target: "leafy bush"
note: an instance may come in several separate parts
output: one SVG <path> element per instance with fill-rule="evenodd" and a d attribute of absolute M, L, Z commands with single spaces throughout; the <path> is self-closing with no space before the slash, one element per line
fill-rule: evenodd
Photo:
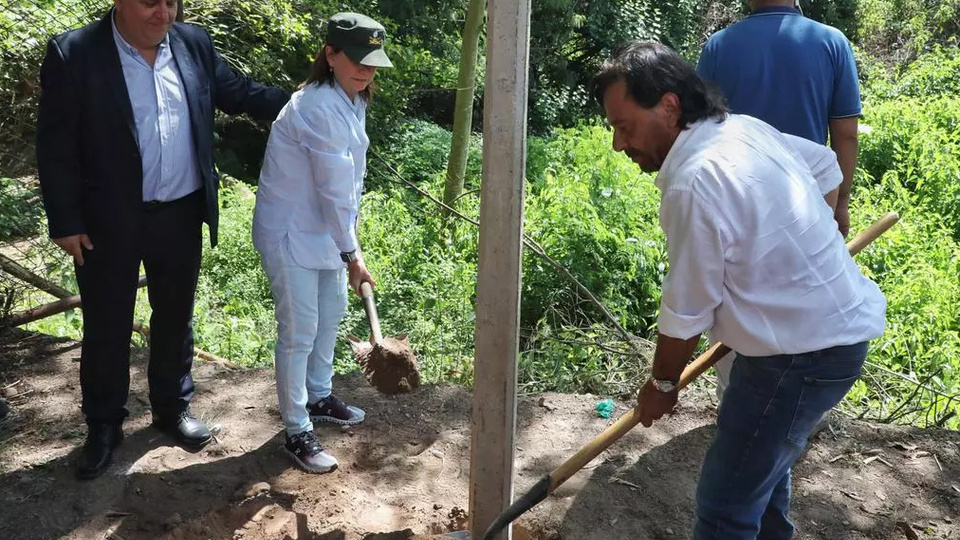
<path fill-rule="evenodd" d="M 458 220 L 444 223 L 435 207 L 419 210 L 404 203 L 403 197 L 390 190 L 365 195 L 362 208 L 360 236 L 367 262 L 378 284 L 376 292 L 385 335 L 406 333 L 421 359 L 422 374 L 427 381 L 447 380 L 463 383 L 472 382 L 477 231 L 472 225 Z M 370 331 L 358 305 L 346 327 L 348 332 L 366 337 Z M 439 176 L 434 178 L 433 191 L 438 192 L 441 185 Z M 476 213 L 476 204 L 463 211 Z"/>
<path fill-rule="evenodd" d="M 403 178 L 416 184 L 429 183 L 437 174 L 445 174 L 452 136 L 450 131 L 432 123 L 420 120 L 411 120 L 387 137 L 383 145 L 376 151 L 394 167 Z M 465 185 L 477 185 L 481 171 L 481 157 L 482 144 L 479 137 L 475 135 L 470 144 L 470 153 L 468 157 Z M 395 175 L 375 156 L 371 154 L 368 158 L 370 175 L 372 182 L 368 184 L 368 189 L 378 187 L 391 182 L 397 182 Z"/>
<path fill-rule="evenodd" d="M 545 249 L 547 253 L 567 268 L 615 312 L 624 324 L 646 332 L 653 320 L 659 300 L 659 285 L 666 259 L 658 226 L 658 194 L 650 178 L 641 177 L 633 163 L 610 150 L 610 132 L 603 127 L 583 127 L 556 131 L 552 138 L 529 138 L 525 231 Z M 395 166 L 404 177 L 437 193 L 441 191 L 450 137 L 446 130 L 427 123 L 413 123 L 384 150 L 385 159 L 399 163 Z M 598 313 L 587 307 L 585 313 L 574 317 L 580 303 L 574 286 L 547 263 L 526 249 L 524 260 L 523 312 L 521 321 L 524 326 L 535 327 L 546 313 L 555 313 L 558 306 L 565 306 L 562 311 L 573 320 L 596 319 Z M 468 177 L 477 180 L 480 173 L 480 140 L 472 148 Z M 460 199 L 467 214 L 476 218 L 476 195 Z M 371 160 L 371 175 L 386 180 L 392 179 L 377 160 Z M 430 204 L 408 190 L 398 195 L 417 205 Z M 423 223 L 429 223 L 437 209 L 426 205 L 421 212 Z"/>
<path fill-rule="evenodd" d="M 892 101 L 907 97 L 928 98 L 955 96 L 960 92 L 960 46 L 942 47 L 936 44 L 931 51 L 923 54 L 911 62 L 888 68 L 879 61 L 861 52 L 858 56 L 861 78 L 866 81 L 862 86 L 864 101 L 870 103 L 878 103 L 882 101 Z"/>
<path fill-rule="evenodd" d="M 650 177 L 644 177 L 630 160 L 610 149 L 611 135 L 606 128 L 585 126 L 577 129 L 561 130 L 548 145 L 547 151 L 556 159 L 546 173 L 544 181 L 531 184 L 525 212 L 525 231 L 552 257 L 569 270 L 617 316 L 625 327 L 647 334 L 655 319 L 660 297 L 659 289 L 666 263 L 663 236 L 658 227 L 659 195 Z M 524 268 L 522 322 L 535 327 L 547 313 L 556 313 L 559 304 L 566 306 L 560 311 L 567 320 L 573 322 L 596 321 L 599 315 L 595 308 L 580 305 L 575 287 L 554 269 L 536 257 L 526 256 Z"/>
<path fill-rule="evenodd" d="M 899 203 L 909 208 L 922 207 L 940 216 L 946 228 L 952 232 L 955 238 L 960 238 L 960 172 L 960 98 L 946 97 L 930 99 L 907 99 L 885 102 L 868 109 L 864 121 L 869 128 L 862 134 L 859 164 L 871 178 L 877 181 L 893 174 L 905 188 Z"/>
<path fill-rule="evenodd" d="M 4 104 L 0 111 L 0 176 L 20 176 L 33 174 L 34 162 L 35 115 L 39 96 L 39 68 L 46 49 L 47 40 L 57 34 L 92 21 L 106 10 L 105 4 L 97 0 L 35 0 L 31 2 L 22 2 L 11 0 L 0 0 L 0 103 Z"/>
<path fill-rule="evenodd" d="M 41 223 L 43 216 L 43 208 L 40 202 L 40 195 L 38 187 L 35 183 L 30 183 L 28 179 L 22 180 L 0 177 L 0 233 L 0 242 L 8 242 L 27 239 L 36 236 L 41 229 Z"/>
<path fill-rule="evenodd" d="M 960 405 L 926 392 L 911 396 L 917 387 L 888 372 L 921 381 L 945 394 L 960 395 L 960 245 L 943 225 L 938 213 L 910 205 L 909 188 L 901 183 L 898 175 L 888 175 L 875 185 L 865 184 L 857 188 L 853 196 L 852 218 L 855 230 L 860 230 L 887 211 L 898 210 L 901 216 L 899 224 L 858 256 L 858 262 L 868 275 L 877 282 L 887 299 L 887 328 L 884 336 L 873 343 L 868 359 L 874 366 L 867 370 L 871 378 L 865 378 L 847 400 L 869 410 L 872 416 L 884 420 L 898 419 L 919 423 L 943 419 L 947 426 L 960 427 L 957 417 L 949 418 L 950 410 L 960 415 Z M 905 416 L 901 418 L 891 417 L 899 409 Z M 937 408 L 932 417 L 929 413 L 932 407 Z"/>
<path fill-rule="evenodd" d="M 839 29 L 849 38 L 853 38 L 857 35 L 859 23 L 857 9 L 859 0 L 801 0 L 800 2 L 803 14 L 807 17 Z"/>
<path fill-rule="evenodd" d="M 185 7 L 185 19 L 207 29 L 214 41 L 220 54 L 231 66 L 263 83 L 291 89 L 305 79 L 313 58 L 323 39 L 322 25 L 326 17 L 340 11 L 340 2 L 317 0 L 201 0 L 189 2 Z"/>
<path fill-rule="evenodd" d="M 218 247 L 210 250 L 205 228 L 204 252 L 195 309 L 195 338 L 198 347 L 245 365 L 261 365 L 271 362 L 276 336 L 272 299 L 268 282 L 261 268 L 259 254 L 253 249 L 251 237 L 252 216 L 255 199 L 253 194 L 240 184 L 222 190 Z"/>
<path fill-rule="evenodd" d="M 857 4 L 857 17 L 860 22 L 857 37 L 860 45 L 872 54 L 888 58 L 898 62 L 909 61 L 919 54 L 929 50 L 932 45 L 957 45 L 956 39 L 960 32 L 957 16 L 960 12 L 960 0 L 860 0 Z"/>

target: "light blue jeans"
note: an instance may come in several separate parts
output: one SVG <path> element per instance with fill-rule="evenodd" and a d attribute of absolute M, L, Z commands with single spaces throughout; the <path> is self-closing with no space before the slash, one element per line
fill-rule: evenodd
<path fill-rule="evenodd" d="M 791 489 L 791 467 L 800 455 L 811 432 L 823 415 L 842 400 L 859 376 L 867 353 L 867 341 L 855 345 L 835 347 L 803 354 L 760 357 L 737 356 L 719 412 L 717 432 L 705 458 L 697 491 L 697 519 L 694 531 L 694 540 L 791 540 L 795 534 L 794 525 L 789 516 Z"/>
<path fill-rule="evenodd" d="M 287 434 L 291 436 L 306 431 L 312 431 L 313 427 L 306 406 L 330 395 L 332 387 L 334 349 L 339 325 L 344 315 L 347 301 L 347 279 L 345 269 L 322 270 L 302 267 L 294 261 L 285 240 L 272 253 L 262 254 L 262 265 L 269 280 L 274 300 L 278 334 L 275 352 L 275 368 L 279 406 Z"/>

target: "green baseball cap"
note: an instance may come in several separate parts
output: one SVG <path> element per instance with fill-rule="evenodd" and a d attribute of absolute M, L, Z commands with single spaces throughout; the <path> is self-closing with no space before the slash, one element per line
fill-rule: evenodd
<path fill-rule="evenodd" d="M 384 27 L 369 17 L 356 13 L 344 12 L 332 16 L 329 20 L 326 40 L 326 44 L 341 49 L 352 60 L 362 65 L 377 67 L 393 67 L 392 63 L 383 51 L 383 45 L 386 39 L 386 33 Z"/>

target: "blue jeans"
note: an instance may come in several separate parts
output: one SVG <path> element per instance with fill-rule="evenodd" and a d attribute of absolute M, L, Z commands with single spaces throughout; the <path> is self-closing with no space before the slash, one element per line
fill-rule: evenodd
<path fill-rule="evenodd" d="M 290 436 L 306 431 L 313 431 L 313 426 L 305 406 L 331 395 L 333 371 L 333 359 L 338 327 L 344 315 L 347 302 L 347 282 L 345 269 L 312 269 L 299 266 L 292 257 L 284 240 L 272 253 L 262 254 L 262 265 L 269 279 L 275 305 L 275 317 L 279 328 L 275 352 L 275 369 L 279 407 L 286 431 Z"/>
<path fill-rule="evenodd" d="M 867 341 L 854 345 L 836 347 L 804 354 L 761 357 L 737 356 L 719 412 L 717 432 L 705 458 L 697 491 L 697 519 L 694 529 L 694 540 L 791 540 L 796 529 L 789 517 L 791 481 L 791 467 L 800 455 L 811 432 L 823 415 L 842 400 L 859 376 L 867 353 Z"/>

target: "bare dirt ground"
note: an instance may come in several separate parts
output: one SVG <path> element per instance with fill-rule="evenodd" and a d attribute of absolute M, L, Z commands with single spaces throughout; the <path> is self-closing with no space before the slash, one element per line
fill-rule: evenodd
<path fill-rule="evenodd" d="M 374 391 L 360 374 L 335 379 L 336 393 L 367 410 L 367 422 L 351 429 L 319 427 L 320 440 L 339 458 L 342 467 L 329 475 L 312 475 L 296 470 L 280 451 L 282 434 L 271 370 L 231 372 L 207 364 L 194 369 L 199 389 L 193 409 L 208 422 L 222 426 L 216 441 L 200 452 L 189 453 L 149 426 L 144 352 L 134 352 L 127 436 L 107 474 L 95 481 L 79 482 L 73 478 L 73 464 L 86 431 L 79 410 L 78 343 L 15 331 L 0 332 L 0 385 L 10 397 L 14 412 L 0 424 L 0 539 L 167 540 L 233 539 L 256 540 L 402 540 L 465 528 L 469 473 L 471 396 L 468 388 L 428 385 L 411 394 L 384 396 Z M 960 432 L 910 429 L 843 420 L 820 436 L 794 471 L 794 514 L 802 539 L 857 540 L 960 539 Z M 715 406 L 704 391 L 684 393 L 679 413 L 649 429 L 635 429 L 519 521 L 513 537 L 519 540 L 689 539 L 700 461 L 714 432 Z M 549 394 L 522 398 L 519 407 L 516 461 L 516 493 L 521 493 L 613 421 L 594 416 L 598 396 Z M 631 404 L 620 401 L 615 414 L 623 414 Z"/>

